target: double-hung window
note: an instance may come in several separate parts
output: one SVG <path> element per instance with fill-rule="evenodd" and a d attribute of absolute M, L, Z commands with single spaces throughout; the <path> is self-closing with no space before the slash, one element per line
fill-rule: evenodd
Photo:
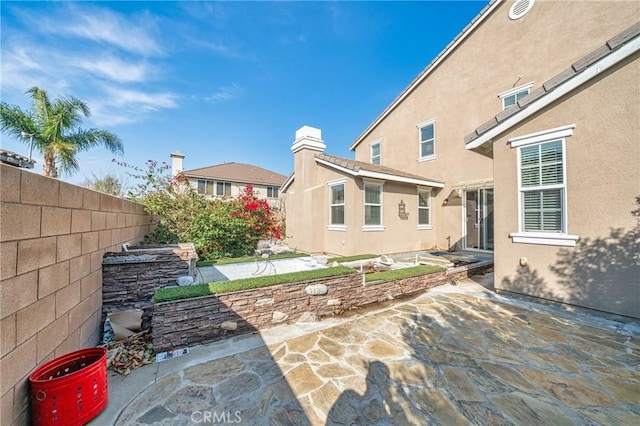
<path fill-rule="evenodd" d="M 371 145 L 371 164 L 378 165 L 382 164 L 381 163 L 381 144 L 380 142 L 376 142 L 372 144 Z"/>
<path fill-rule="evenodd" d="M 231 183 L 229 182 L 216 182 L 216 195 L 219 196 L 231 196 Z"/>
<path fill-rule="evenodd" d="M 267 189 L 267 197 L 270 198 L 278 198 L 279 192 L 279 188 L 277 187 L 268 186 Z"/>
<path fill-rule="evenodd" d="M 419 161 L 429 160 L 430 159 L 435 158 L 435 121 L 434 120 L 418 125 L 419 135 Z"/>
<path fill-rule="evenodd" d="M 574 245 L 578 237 L 567 235 L 567 203 L 565 137 L 572 136 L 574 125 L 559 128 L 511 139 L 511 146 L 518 149 L 517 156 L 518 160 L 519 220 L 519 233 L 510 234 L 514 242 L 560 245 Z"/>
<path fill-rule="evenodd" d="M 431 192 L 428 190 L 418 189 L 418 229 L 431 229 Z"/>
<path fill-rule="evenodd" d="M 497 96 L 502 99 L 502 109 L 504 110 L 516 104 L 518 100 L 525 96 L 529 94 L 532 86 L 533 88 L 533 83 L 528 83 L 528 84 L 517 87 L 504 92 Z"/>
<path fill-rule="evenodd" d="M 213 195 L 214 186 L 214 182 L 209 180 L 203 180 L 201 179 L 197 181 L 197 192 L 198 194 L 209 195 Z"/>
<path fill-rule="evenodd" d="M 329 229 L 336 230 L 346 230 L 345 213 L 345 181 L 340 181 L 329 184 Z"/>
<path fill-rule="evenodd" d="M 364 181 L 364 223 L 363 230 L 372 231 L 384 229 L 383 224 L 383 204 L 382 200 L 383 196 L 383 185 L 381 182 L 373 181 Z"/>

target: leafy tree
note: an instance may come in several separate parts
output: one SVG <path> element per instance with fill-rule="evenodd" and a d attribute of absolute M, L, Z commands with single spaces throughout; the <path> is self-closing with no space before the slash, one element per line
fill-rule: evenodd
<path fill-rule="evenodd" d="M 55 178 L 59 176 L 58 171 L 69 174 L 79 169 L 77 158 L 78 153 L 100 145 L 117 154 L 123 154 L 123 146 L 119 137 L 108 131 L 94 128 L 90 129 L 80 128 L 82 117 L 90 117 L 90 110 L 84 102 L 73 96 L 67 96 L 50 101 L 46 91 L 37 87 L 33 87 L 26 92 L 32 97 L 32 108 L 25 112 L 18 106 L 8 104 L 3 101 L 0 105 L 0 122 L 2 131 L 23 141 L 42 154 L 44 158 L 43 175 Z"/>
<path fill-rule="evenodd" d="M 181 174 L 172 178 L 168 173 L 169 166 L 164 163 L 160 164 L 152 160 L 148 160 L 146 170 L 120 162 L 122 166 L 135 170 L 130 176 L 138 179 L 139 183 L 129 190 L 129 197 L 145 206 L 147 212 L 155 216 L 157 225 L 154 231 L 145 237 L 144 243 L 162 243 L 193 242 L 201 259 L 208 260 L 224 257 L 234 257 L 253 254 L 260 239 L 271 238 L 280 239 L 280 225 L 265 199 L 260 199 L 250 185 L 245 188 L 238 197 L 229 197 L 209 199 L 198 193 Z"/>
<path fill-rule="evenodd" d="M 122 182 L 115 175 L 109 174 L 101 178 L 100 178 L 93 174 L 93 177 L 84 181 L 82 185 L 88 188 L 108 194 L 120 197 L 124 196 L 125 191 L 124 190 Z"/>

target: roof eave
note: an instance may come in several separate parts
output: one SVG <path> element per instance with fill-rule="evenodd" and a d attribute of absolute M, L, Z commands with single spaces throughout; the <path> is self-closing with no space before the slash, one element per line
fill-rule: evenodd
<path fill-rule="evenodd" d="M 529 104 L 505 120 L 499 123 L 466 144 L 466 149 L 477 149 L 486 144 L 492 142 L 495 137 L 503 133 L 530 116 L 584 84 L 624 59 L 640 50 L 640 38 L 636 38 L 593 64 L 591 66 L 555 88 L 543 96 Z"/>
<path fill-rule="evenodd" d="M 316 157 L 315 161 L 355 177 L 365 177 L 373 179 L 386 180 L 403 183 L 440 188 L 444 188 L 444 183 L 426 179 L 420 179 L 395 175 L 367 170 L 361 168 L 356 171 Z"/>
<path fill-rule="evenodd" d="M 280 192 L 282 193 L 286 192 L 289 187 L 293 182 L 295 177 L 295 173 L 292 173 L 282 185 L 280 188 Z"/>
<path fill-rule="evenodd" d="M 227 182 L 249 184 L 261 185 L 272 186 L 276 186 L 280 187 L 283 183 L 277 182 L 240 179 L 233 178 L 221 176 L 191 174 L 183 172 L 181 173 L 188 178 L 197 179 L 202 179 L 217 180 Z"/>
<path fill-rule="evenodd" d="M 468 37 L 470 33 L 484 21 L 503 0 L 491 0 L 467 26 L 454 39 L 443 51 L 439 53 L 433 61 L 412 81 L 354 141 L 348 149 L 353 151 L 376 126 L 392 111 L 442 62 L 446 59 L 453 50 Z"/>

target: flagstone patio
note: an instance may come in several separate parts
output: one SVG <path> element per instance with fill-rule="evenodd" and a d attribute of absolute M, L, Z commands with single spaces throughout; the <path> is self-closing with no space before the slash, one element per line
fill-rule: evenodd
<path fill-rule="evenodd" d="M 183 368 L 161 377 L 148 366 L 150 374 L 157 374 L 158 380 L 135 397 L 117 418 L 117 425 L 165 425 L 217 423 L 258 424 L 292 425 L 457 424 L 555 424 L 640 424 L 640 342 L 637 324 L 609 320 L 587 314 L 494 294 L 470 280 L 445 286 L 410 301 L 398 303 L 381 311 L 358 314 L 339 321 L 338 325 Z"/>

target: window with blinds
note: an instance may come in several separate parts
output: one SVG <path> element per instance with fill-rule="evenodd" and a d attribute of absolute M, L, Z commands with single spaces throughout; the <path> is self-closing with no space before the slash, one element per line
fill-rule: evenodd
<path fill-rule="evenodd" d="M 365 191 L 365 201 L 364 205 L 365 217 L 365 226 L 370 225 L 382 225 L 382 184 L 365 183 L 364 187 Z"/>
<path fill-rule="evenodd" d="M 345 186 L 344 182 L 339 184 L 334 184 L 329 187 L 330 191 L 330 216 L 329 225 L 345 225 Z"/>
<path fill-rule="evenodd" d="M 522 230 L 532 232 L 565 232 L 563 220 L 565 207 L 564 156 L 562 140 L 555 140 L 539 144 L 520 147 L 520 179 L 522 214 Z"/>

